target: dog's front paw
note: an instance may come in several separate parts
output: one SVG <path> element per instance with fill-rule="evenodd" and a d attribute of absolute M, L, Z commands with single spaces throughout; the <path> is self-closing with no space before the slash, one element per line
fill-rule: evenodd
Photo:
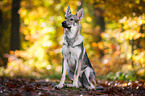
<path fill-rule="evenodd" d="M 63 84 L 59 84 L 54 87 L 61 88 L 63 87 Z"/>
<path fill-rule="evenodd" d="M 79 82 L 73 82 L 73 87 L 78 88 L 79 88 L 78 83 Z"/>
<path fill-rule="evenodd" d="M 79 88 L 78 84 L 74 85 L 73 86 L 73 87 L 78 88 Z"/>

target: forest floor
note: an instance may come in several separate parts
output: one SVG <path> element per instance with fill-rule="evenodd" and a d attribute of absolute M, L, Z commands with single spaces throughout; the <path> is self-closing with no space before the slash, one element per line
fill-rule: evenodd
<path fill-rule="evenodd" d="M 144 80 L 137 81 L 133 82 L 119 81 L 101 80 L 96 80 L 97 82 L 97 89 L 93 90 L 89 90 L 84 88 L 68 88 L 65 86 L 61 89 L 54 87 L 55 86 L 58 84 L 58 80 L 41 80 L 30 78 L 32 79 L 16 78 L 0 77 L 0 96 L 66 96 L 70 95 L 71 96 L 145 96 L 145 84 Z"/>

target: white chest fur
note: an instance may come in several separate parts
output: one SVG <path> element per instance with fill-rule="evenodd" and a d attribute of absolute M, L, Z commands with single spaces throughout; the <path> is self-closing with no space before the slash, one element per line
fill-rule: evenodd
<path fill-rule="evenodd" d="M 79 57 L 80 57 L 81 53 L 82 52 L 80 47 L 79 46 L 73 47 L 70 46 L 69 48 L 67 45 L 63 45 L 62 49 L 63 55 L 63 57 L 67 59 L 67 62 L 69 66 L 71 66 L 75 65 L 75 62 L 78 61 Z"/>

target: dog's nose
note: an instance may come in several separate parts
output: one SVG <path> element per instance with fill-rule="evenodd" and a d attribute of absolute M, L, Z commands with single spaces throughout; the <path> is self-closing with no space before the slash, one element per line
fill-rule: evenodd
<path fill-rule="evenodd" d="M 66 21 L 63 21 L 62 24 L 66 24 Z"/>

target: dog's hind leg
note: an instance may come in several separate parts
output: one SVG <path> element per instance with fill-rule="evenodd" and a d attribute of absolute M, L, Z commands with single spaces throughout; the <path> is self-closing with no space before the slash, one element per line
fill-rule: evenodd
<path fill-rule="evenodd" d="M 70 79 L 73 81 L 74 77 L 74 72 L 72 72 L 69 68 L 69 66 L 67 72 L 67 73 Z M 78 82 L 78 86 L 81 87 L 82 87 L 82 77 L 79 76 Z M 67 87 L 73 87 L 73 85 L 71 84 L 67 84 Z"/>
<path fill-rule="evenodd" d="M 62 74 L 62 75 L 60 83 L 55 87 L 59 88 L 62 88 L 66 77 L 67 65 L 67 60 L 63 59 Z"/>
<path fill-rule="evenodd" d="M 95 75 L 93 74 L 93 70 L 89 67 L 87 67 L 83 73 L 82 75 L 83 81 L 84 88 L 85 87 L 88 89 L 95 89 L 95 85 L 90 81 L 94 81 L 93 82 L 95 81 Z M 91 80 L 91 79 L 92 79 L 92 80 Z"/>

